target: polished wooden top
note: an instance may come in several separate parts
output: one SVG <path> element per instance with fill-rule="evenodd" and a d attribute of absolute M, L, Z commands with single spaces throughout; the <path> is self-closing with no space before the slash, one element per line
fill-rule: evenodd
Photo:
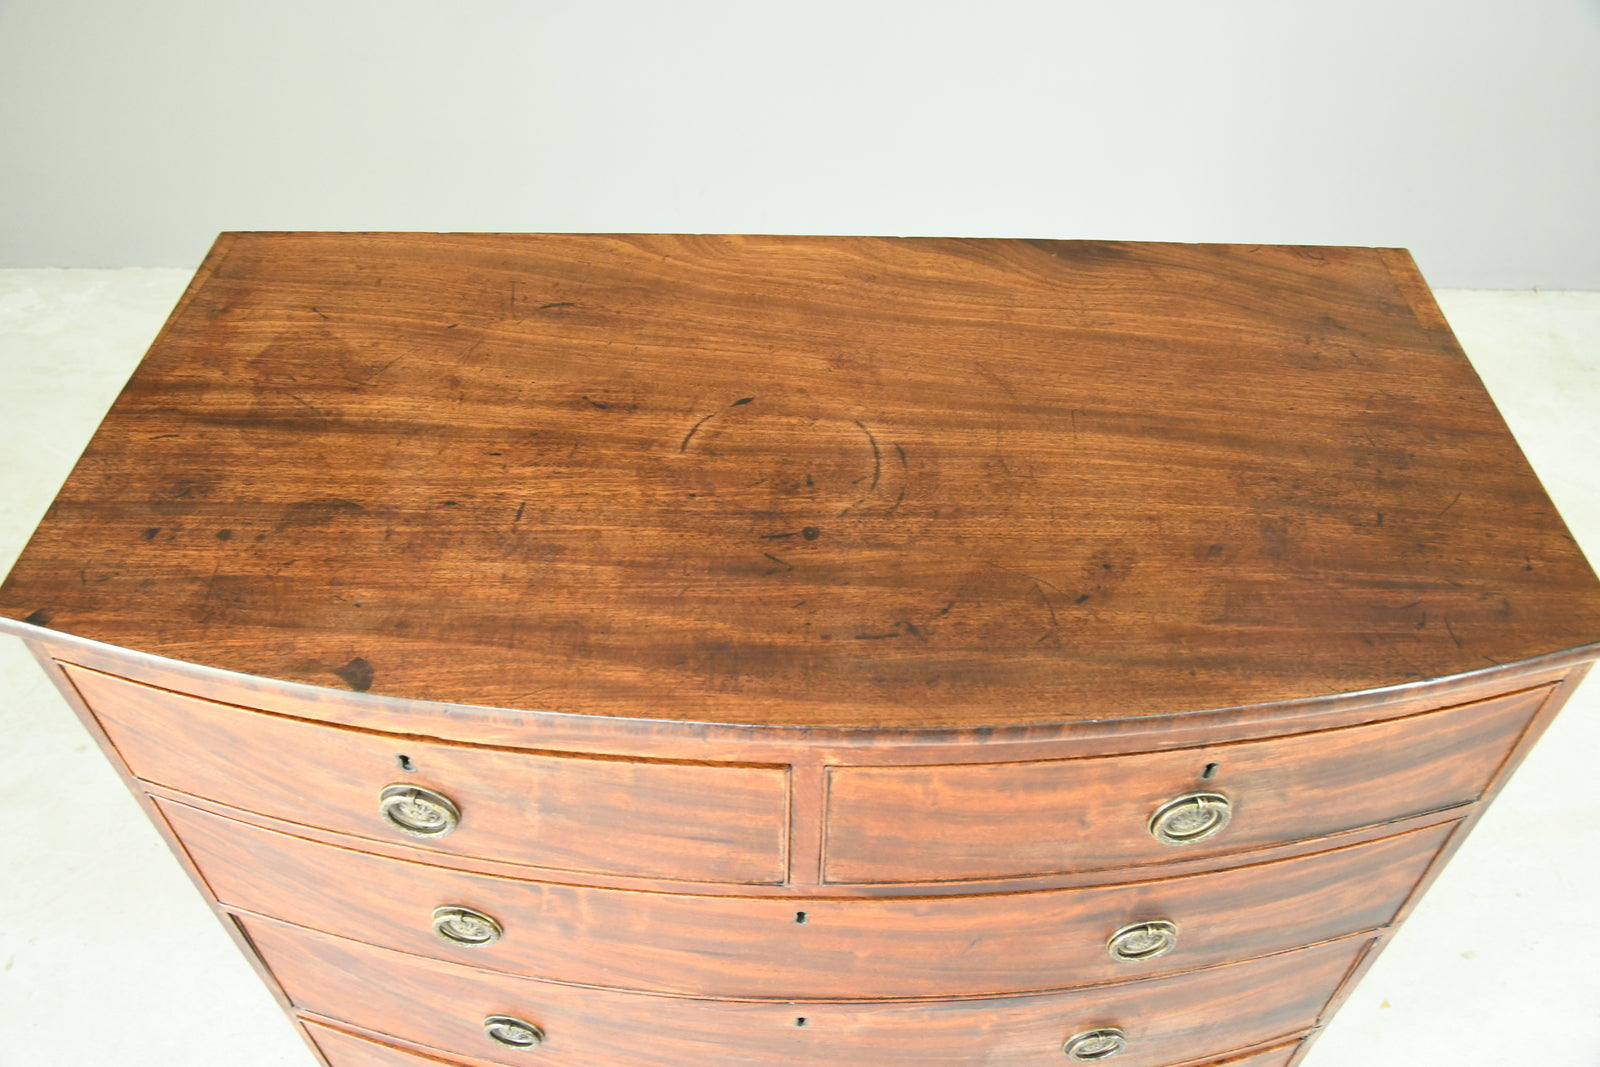
<path fill-rule="evenodd" d="M 727 722 L 901 727 L 1040 723 L 1178 712 L 1366 689 L 1479 669 L 1600 641 L 1600 587 L 1447 328 L 1408 255 L 1395 250 L 864 238 L 230 234 L 220 239 L 0 591 L 0 615 L 130 649 L 255 675 L 395 696 L 530 709 Z"/>

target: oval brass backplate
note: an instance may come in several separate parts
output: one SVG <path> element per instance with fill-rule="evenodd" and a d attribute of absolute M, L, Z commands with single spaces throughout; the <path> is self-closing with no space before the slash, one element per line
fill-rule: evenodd
<path fill-rule="evenodd" d="M 1232 816 L 1232 804 L 1225 795 L 1209 792 L 1197 792 L 1180 796 L 1166 802 L 1156 809 L 1148 823 L 1149 832 L 1159 841 L 1171 845 L 1183 845 L 1195 843 L 1215 835 L 1227 826 Z"/>
<path fill-rule="evenodd" d="M 1153 920 L 1126 925 L 1115 932 L 1107 942 L 1107 949 L 1112 958 L 1124 962 L 1136 962 L 1158 958 L 1173 950 L 1177 943 L 1178 927 L 1174 923 L 1164 920 Z"/>
<path fill-rule="evenodd" d="M 441 793 L 414 784 L 398 783 L 385 787 L 380 794 L 380 814 L 391 826 L 411 836 L 428 837 L 441 837 L 452 833 L 460 824 L 460 812 L 455 803 Z"/>

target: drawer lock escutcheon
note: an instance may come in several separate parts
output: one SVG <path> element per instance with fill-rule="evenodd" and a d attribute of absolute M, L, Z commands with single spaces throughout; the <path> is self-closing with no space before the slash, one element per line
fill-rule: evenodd
<path fill-rule="evenodd" d="M 1165 955 L 1174 949 L 1177 943 L 1178 927 L 1173 923 L 1164 919 L 1130 924 L 1119 929 L 1112 935 L 1107 944 L 1108 952 L 1113 959 L 1125 962 L 1135 962 L 1153 959 Z"/>
<path fill-rule="evenodd" d="M 436 908 L 432 915 L 432 929 L 440 939 L 453 944 L 465 946 L 482 946 L 491 944 L 499 940 L 503 934 L 503 929 L 496 919 L 484 913 L 468 907 L 447 905 Z"/>
<path fill-rule="evenodd" d="M 411 784 L 391 784 L 380 793 L 380 811 L 384 819 L 392 826 L 409 835 L 421 837 L 440 837 L 448 835 L 458 827 L 460 820 L 460 810 L 449 798 L 435 791 Z"/>
<path fill-rule="evenodd" d="M 1062 1048 L 1069 1060 L 1076 1062 L 1096 1062 L 1108 1059 L 1123 1051 L 1127 1044 L 1126 1034 L 1120 1029 L 1115 1027 L 1105 1027 L 1079 1033 L 1069 1038 Z"/>
<path fill-rule="evenodd" d="M 1228 825 L 1232 814 L 1230 800 L 1219 793 L 1197 792 L 1175 798 L 1161 805 L 1151 816 L 1148 826 L 1149 831 L 1157 840 L 1170 845 L 1186 845 L 1204 840 L 1216 834 Z"/>
<path fill-rule="evenodd" d="M 500 1044 L 511 1048 L 526 1049 L 536 1048 L 544 1042 L 544 1033 L 537 1025 L 515 1017 L 499 1015 L 491 1015 L 483 1020 L 483 1031 L 487 1037 Z"/>

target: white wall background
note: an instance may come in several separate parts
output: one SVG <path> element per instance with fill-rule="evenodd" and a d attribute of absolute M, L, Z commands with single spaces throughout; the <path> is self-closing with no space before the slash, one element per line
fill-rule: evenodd
<path fill-rule="evenodd" d="M 559 3 L 509 0 L 147 0 L 0 0 L 0 265 L 193 266 L 218 230 L 295 228 L 850 232 L 1409 245 L 1435 286 L 1600 288 L 1600 3 L 1595 0 L 1213 0 L 1054 2 Z"/>

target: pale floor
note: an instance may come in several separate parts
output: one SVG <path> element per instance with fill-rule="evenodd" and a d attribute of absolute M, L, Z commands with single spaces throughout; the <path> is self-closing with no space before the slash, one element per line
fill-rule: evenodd
<path fill-rule="evenodd" d="M 83 731 L 16 640 L 0 641 L 0 1067 L 214 1067 L 305 1067 L 313 1060 Z M 1600 802 L 1589 790 L 1600 781 L 1600 682 L 1592 681 L 1575 698 L 1309 1057 L 1310 1067 L 1468 1067 L 1530 1062 L 1546 1067 L 1600 1066 Z M 0 568 L 7 569 L 188 278 L 185 270 L 13 271 L 0 271 Z M 1508 421 L 1590 559 L 1600 561 L 1600 294 L 1446 291 L 1440 301 Z"/>

